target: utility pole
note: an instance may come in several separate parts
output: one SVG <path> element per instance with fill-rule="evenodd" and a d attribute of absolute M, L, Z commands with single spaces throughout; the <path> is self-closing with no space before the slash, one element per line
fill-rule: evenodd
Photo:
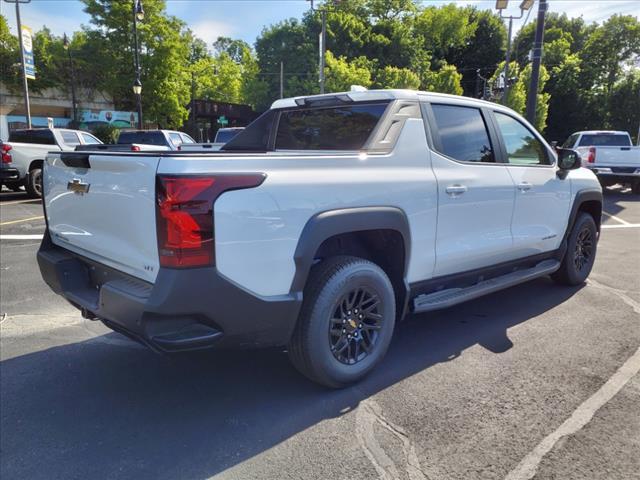
<path fill-rule="evenodd" d="M 326 7 L 323 7 L 321 11 L 322 28 L 319 39 L 319 52 L 320 56 L 319 61 L 319 73 L 320 93 L 323 94 L 325 93 L 325 75 L 326 53 Z"/>
<path fill-rule="evenodd" d="M 133 90 L 137 102 L 138 122 L 138 129 L 142 131 L 143 125 L 141 95 L 142 88 L 141 77 L 141 71 L 139 55 L 139 48 L 137 22 L 143 20 L 145 15 L 142 4 L 142 0 L 134 0 L 133 5 L 133 22 L 134 44 L 135 81 L 134 79 Z"/>
<path fill-rule="evenodd" d="M 67 50 L 69 62 L 70 69 L 71 89 L 72 96 L 73 116 L 73 128 L 77 128 L 78 116 L 78 106 L 76 92 L 76 86 L 75 71 L 74 64 L 71 52 L 69 40 L 65 32 L 63 39 L 63 46 L 65 50 Z"/>
<path fill-rule="evenodd" d="M 539 76 L 541 60 L 543 51 L 544 29 L 545 19 L 547 7 L 547 0 L 539 0 L 538 14 L 532 58 L 532 71 L 531 78 L 526 105 L 526 117 L 529 122 L 535 124 L 537 101 L 537 93 L 539 82 Z"/>
<path fill-rule="evenodd" d="M 31 0 L 4 0 L 8 3 L 15 3 L 17 27 L 21 56 L 23 83 L 23 92 L 24 96 L 27 128 L 32 128 L 31 113 L 30 107 L 28 83 L 27 76 L 25 58 L 25 52 L 22 32 L 22 28 L 19 4 L 22 3 L 29 3 Z"/>
<path fill-rule="evenodd" d="M 280 99 L 284 98 L 284 64 L 282 60 L 280 63 Z"/>

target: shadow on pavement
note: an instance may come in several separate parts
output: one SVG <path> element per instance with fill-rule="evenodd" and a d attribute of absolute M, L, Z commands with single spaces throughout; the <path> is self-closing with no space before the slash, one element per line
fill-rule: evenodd
<path fill-rule="evenodd" d="M 100 339 L 123 338 L 112 334 L 83 342 L 64 345 L 6 360 L 1 363 L 2 478 L 164 478 L 204 479 L 251 458 L 325 419 L 337 417 L 358 406 L 360 401 L 435 364 L 455 359 L 467 348 L 479 344 L 498 355 L 512 347 L 506 330 L 556 307 L 575 294 L 580 288 L 558 287 L 548 279 L 541 279 L 439 313 L 410 318 L 399 326 L 386 358 L 373 374 L 356 387 L 338 391 L 326 390 L 308 381 L 295 372 L 283 351 L 215 351 L 164 358 L 143 349 L 115 346 Z"/>
<path fill-rule="evenodd" d="M 603 209 L 609 214 L 618 216 L 618 215 L 627 208 L 619 203 L 623 202 L 635 202 L 640 201 L 640 195 L 633 194 L 630 188 L 624 188 L 619 185 L 615 185 L 615 186 L 603 189 Z"/>

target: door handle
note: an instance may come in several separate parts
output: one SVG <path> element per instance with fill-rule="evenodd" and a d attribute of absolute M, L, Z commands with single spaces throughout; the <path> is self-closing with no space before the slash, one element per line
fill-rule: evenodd
<path fill-rule="evenodd" d="M 519 184 L 518 183 L 517 187 L 520 191 L 524 192 L 532 189 L 532 184 L 528 182 L 523 182 Z"/>
<path fill-rule="evenodd" d="M 458 184 L 454 184 L 454 185 L 447 186 L 445 190 L 448 195 L 453 196 L 458 196 L 466 192 L 467 191 L 467 187 L 463 185 Z"/>

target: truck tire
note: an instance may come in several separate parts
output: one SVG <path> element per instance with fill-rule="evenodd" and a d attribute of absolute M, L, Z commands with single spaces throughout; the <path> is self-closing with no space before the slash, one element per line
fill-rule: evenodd
<path fill-rule="evenodd" d="M 42 167 L 35 167 L 29 171 L 29 173 L 27 176 L 25 184 L 26 190 L 30 197 L 35 198 L 42 198 Z"/>
<path fill-rule="evenodd" d="M 338 256 L 327 259 L 314 267 L 305 288 L 302 309 L 294 332 L 288 348 L 289 356 L 294 366 L 303 374 L 317 383 L 332 388 L 340 388 L 361 380 L 382 360 L 388 348 L 393 333 L 395 321 L 395 299 L 393 287 L 388 277 L 382 269 L 372 262 L 360 258 L 348 256 Z"/>
<path fill-rule="evenodd" d="M 567 248 L 559 270 L 552 274 L 553 280 L 560 284 L 573 286 L 582 284 L 586 280 L 590 273 L 595 260 L 597 245 L 597 230 L 595 222 L 592 216 L 584 212 L 580 212 L 569 235 L 567 242 Z"/>

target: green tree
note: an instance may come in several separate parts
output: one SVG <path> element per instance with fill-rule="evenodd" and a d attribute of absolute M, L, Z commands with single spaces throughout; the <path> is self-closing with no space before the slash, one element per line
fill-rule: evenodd
<path fill-rule="evenodd" d="M 602 86 L 608 94 L 621 75 L 624 64 L 630 62 L 640 54 L 640 20 L 630 15 L 613 15 L 592 33 L 585 45 L 583 54 L 581 55 L 586 73 L 595 80 L 596 86 Z"/>
<path fill-rule="evenodd" d="M 326 62 L 326 69 L 325 73 L 326 77 L 325 84 L 326 91 L 331 92 L 348 91 L 352 85 L 358 85 L 366 87 L 370 86 L 372 82 L 371 77 L 371 73 L 366 57 L 359 57 L 350 63 L 343 57 L 335 58 L 331 51 L 327 51 Z"/>
<path fill-rule="evenodd" d="M 13 90 L 19 89 L 21 84 L 20 70 L 16 66 L 20 61 L 20 57 L 18 39 L 11 34 L 6 18 L 0 14 L 0 71 L 2 76 L 2 80 L 7 86 Z"/>
<path fill-rule="evenodd" d="M 614 129 L 628 131 L 635 137 L 635 143 L 639 142 L 637 137 L 640 124 L 640 69 L 635 69 L 627 72 L 613 87 L 608 104 L 610 114 L 608 126 Z"/>
<path fill-rule="evenodd" d="M 428 90 L 436 92 L 452 94 L 457 95 L 461 95 L 463 91 L 461 84 L 462 75 L 458 73 L 455 66 L 446 64 L 441 67 L 439 71 L 432 73 L 427 86 Z"/>
<path fill-rule="evenodd" d="M 144 0 L 145 16 L 144 21 L 138 23 L 141 49 L 141 60 L 143 91 L 142 98 L 145 118 L 161 126 L 174 127 L 181 126 L 188 115 L 187 105 L 190 99 L 190 76 L 188 71 L 191 48 L 189 42 L 192 38 L 182 21 L 165 13 L 165 0 Z M 133 57 L 132 2 L 128 0 L 82 0 L 85 5 L 85 12 L 91 16 L 91 22 L 96 28 L 89 32 L 93 46 L 98 52 L 102 73 L 98 87 L 112 95 L 116 104 L 122 108 L 134 108 L 135 102 L 131 89 L 134 78 Z"/>
<path fill-rule="evenodd" d="M 420 77 L 409 69 L 390 66 L 386 66 L 378 71 L 376 75 L 375 84 L 376 88 L 390 88 L 413 89 L 419 89 L 421 82 Z"/>

